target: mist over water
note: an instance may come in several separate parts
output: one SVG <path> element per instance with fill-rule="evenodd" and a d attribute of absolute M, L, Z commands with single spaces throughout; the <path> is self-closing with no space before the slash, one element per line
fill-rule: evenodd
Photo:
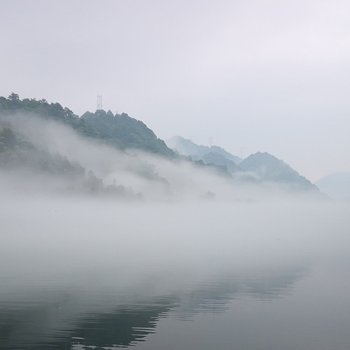
<path fill-rule="evenodd" d="M 335 344 L 335 349 L 344 349 L 350 340 L 344 326 L 350 321 L 346 290 L 349 286 L 349 208 L 346 204 L 287 201 L 269 202 L 180 202 L 126 203 L 102 199 L 44 196 L 1 196 L 1 222 L 0 273 L 2 284 L 0 292 L 0 307 L 1 349 L 82 349 L 96 346 L 107 349 L 128 346 L 144 349 L 160 349 L 170 346 L 175 349 L 187 348 L 209 349 L 217 343 L 223 349 L 246 347 L 253 349 L 295 348 L 296 343 L 300 349 L 326 349 Z M 299 323 L 304 323 L 306 331 L 300 328 Z"/>
<path fill-rule="evenodd" d="M 256 183 L 234 179 L 211 168 L 201 166 L 180 157 L 171 159 L 133 150 L 118 150 L 106 144 L 79 135 L 62 124 L 25 115 L 1 119 L 1 127 L 9 127 L 31 147 L 15 149 L 14 155 L 6 159 L 0 174 L 0 242 L 0 349 L 114 349 L 122 347 L 145 349 L 213 349 L 296 349 L 338 350 L 347 349 L 350 341 L 346 325 L 350 324 L 350 310 L 347 304 L 350 256 L 348 230 L 350 222 L 349 204 L 333 202 L 314 193 L 293 191 L 285 186 L 269 183 Z"/>

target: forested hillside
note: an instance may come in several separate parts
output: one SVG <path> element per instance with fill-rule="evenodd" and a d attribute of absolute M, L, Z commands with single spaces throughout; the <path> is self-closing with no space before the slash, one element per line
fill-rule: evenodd
<path fill-rule="evenodd" d="M 87 112 L 81 117 L 75 114 L 69 109 L 58 103 L 50 103 L 43 99 L 39 100 L 33 99 L 25 99 L 21 100 L 17 94 L 13 93 L 7 98 L 0 96 L 0 114 L 12 115 L 13 114 L 19 114 L 34 115 L 41 118 L 50 119 L 66 124 L 73 128 L 82 135 L 102 141 L 120 149 L 132 148 L 169 157 L 173 156 L 174 152 L 166 146 L 165 142 L 157 137 L 152 130 L 147 127 L 144 123 L 133 118 L 124 113 L 115 115 L 110 111 L 97 110 L 95 113 Z"/>

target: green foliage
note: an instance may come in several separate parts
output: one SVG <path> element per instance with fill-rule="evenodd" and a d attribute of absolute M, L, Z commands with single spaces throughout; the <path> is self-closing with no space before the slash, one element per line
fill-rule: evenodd
<path fill-rule="evenodd" d="M 0 114 L 9 114 L 7 115 L 22 113 L 31 114 L 46 119 L 52 119 L 68 125 L 84 136 L 94 138 L 107 143 L 115 147 L 123 149 L 130 148 L 138 149 L 170 157 L 174 156 L 174 152 L 167 147 L 164 141 L 157 138 L 153 131 L 147 127 L 144 123 L 130 117 L 126 113 L 113 115 L 111 111 L 106 112 L 102 110 L 98 110 L 94 113 L 87 112 L 80 118 L 69 109 L 63 107 L 58 103 L 49 103 L 44 99 L 39 100 L 33 99 L 25 99 L 21 100 L 17 94 L 13 93 L 8 98 L 0 97 Z"/>
<path fill-rule="evenodd" d="M 10 149 L 14 147 L 16 141 L 15 136 L 12 130 L 8 128 L 4 128 L 4 129 L 0 131 L 0 151 L 4 151 L 8 149 Z"/>
<path fill-rule="evenodd" d="M 121 148 L 133 148 L 160 154 L 166 156 L 172 156 L 174 155 L 173 151 L 169 149 L 163 141 L 156 137 L 153 131 L 147 127 L 144 123 L 130 117 L 125 113 L 113 115 L 110 111 L 106 112 L 102 110 L 99 110 L 94 113 L 86 112 L 82 117 L 86 124 L 97 133 L 98 137 L 115 146 Z"/>
<path fill-rule="evenodd" d="M 13 101 L 16 102 L 14 101 L 19 101 L 19 95 L 15 93 L 12 92 L 9 96 L 9 98 L 8 96 L 9 100 Z"/>
<path fill-rule="evenodd" d="M 0 152 L 8 151 L 18 149 L 32 149 L 32 145 L 22 138 L 17 135 L 15 135 L 13 131 L 9 128 L 2 128 L 4 129 L 0 129 Z"/>
<path fill-rule="evenodd" d="M 45 151 L 36 149 L 32 144 L 24 139 L 19 135 L 14 133 L 10 128 L 0 129 L 0 165 L 2 169 L 24 168 L 51 174 L 66 175 L 81 175 L 84 173 L 84 169 L 79 164 L 70 162 L 65 158 L 57 154 L 53 155 Z"/>
<path fill-rule="evenodd" d="M 38 175 L 45 175 L 53 179 L 60 179 L 61 187 L 62 192 L 74 193 L 120 197 L 131 199 L 139 199 L 139 195 L 133 193 L 132 190 L 128 189 L 123 186 L 114 184 L 106 186 L 101 179 L 97 178 L 92 171 L 86 171 L 80 164 L 70 161 L 66 158 L 58 154 L 52 154 L 44 150 L 39 150 L 21 136 L 15 133 L 9 128 L 0 129 L 0 169 L 3 171 L 23 171 L 27 174 Z"/>

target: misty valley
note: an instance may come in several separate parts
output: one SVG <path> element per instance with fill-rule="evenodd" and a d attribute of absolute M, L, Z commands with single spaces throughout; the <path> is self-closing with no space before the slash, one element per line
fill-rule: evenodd
<path fill-rule="evenodd" d="M 49 103 L 45 100 L 27 99 L 22 100 L 13 92 L 8 98 L 0 97 L 0 158 L 2 189 L 11 193 L 60 194 L 90 195 L 104 197 L 108 196 L 118 199 L 171 200 L 183 200 L 214 199 L 232 201 L 244 201 L 259 200 L 263 198 L 274 199 L 285 196 L 305 198 L 311 200 L 327 199 L 325 195 L 313 184 L 283 161 L 266 152 L 258 152 L 242 159 L 217 146 L 206 147 L 197 145 L 181 137 L 175 137 L 168 141 L 169 146 L 142 122 L 130 117 L 125 113 L 113 115 L 111 111 L 98 110 L 94 113 L 88 112 L 79 117 L 66 107 L 62 107 L 59 103 Z"/>
<path fill-rule="evenodd" d="M 220 146 L 203 146 L 181 136 L 164 141 L 142 122 L 129 116 L 101 109 L 78 116 L 68 108 L 45 100 L 23 99 L 13 92 L 8 98 L 0 97 L 0 350 L 66 349 L 169 349 L 330 350 L 349 350 L 350 307 L 348 301 L 350 282 L 349 198 L 332 197 L 332 192 L 317 186 L 282 160 L 263 150 L 242 158 L 229 152 Z"/>

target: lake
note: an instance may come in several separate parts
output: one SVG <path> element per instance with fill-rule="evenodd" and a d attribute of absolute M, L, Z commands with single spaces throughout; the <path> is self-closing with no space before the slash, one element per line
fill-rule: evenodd
<path fill-rule="evenodd" d="M 0 292 L 0 349 L 171 349 L 304 350 L 348 350 L 350 346 L 350 244 L 349 240 L 350 208 L 348 204 L 326 203 L 275 202 L 265 203 L 211 203 L 115 204 L 111 202 L 78 200 L 13 198 L 1 203 Z"/>

